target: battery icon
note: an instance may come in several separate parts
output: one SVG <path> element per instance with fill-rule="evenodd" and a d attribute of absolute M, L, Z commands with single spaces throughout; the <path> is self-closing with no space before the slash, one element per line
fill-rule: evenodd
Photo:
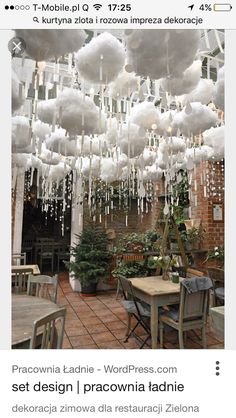
<path fill-rule="evenodd" d="M 231 11 L 232 7 L 232 5 L 231 4 L 221 3 L 223 4 L 219 3 L 217 3 L 213 5 L 213 10 L 219 12 L 226 12 Z"/>

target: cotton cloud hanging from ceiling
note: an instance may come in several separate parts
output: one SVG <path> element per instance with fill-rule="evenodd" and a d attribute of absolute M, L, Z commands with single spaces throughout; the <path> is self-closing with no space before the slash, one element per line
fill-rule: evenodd
<path fill-rule="evenodd" d="M 189 93 L 190 92 L 195 88 L 199 81 L 202 73 L 202 64 L 201 60 L 197 60 L 192 63 L 190 67 L 189 67 L 184 71 L 182 76 L 178 78 L 166 78 L 162 80 L 161 84 L 163 89 L 169 93 L 173 96 L 177 96 Z"/>
<path fill-rule="evenodd" d="M 155 107 L 153 103 L 144 101 L 146 102 L 140 103 L 138 104 L 133 107 L 132 108 L 130 114 L 130 121 L 135 124 L 136 124 L 145 129 L 157 129 L 158 126 L 160 121 L 160 113 Z M 129 119 L 129 117 L 126 118 Z"/>
<path fill-rule="evenodd" d="M 98 109 L 92 100 L 88 96 L 84 96 L 81 92 L 75 89 L 66 89 L 58 95 L 56 101 L 56 105 L 58 110 L 59 118 L 59 122 L 62 128 L 66 129 L 71 135 L 81 135 L 84 130 L 84 134 L 91 134 L 95 132 L 98 128 L 99 120 L 99 113 Z"/>
<path fill-rule="evenodd" d="M 26 45 L 26 49 L 25 51 L 29 56 L 37 61 L 42 61 L 47 60 L 53 57 L 59 57 L 65 54 L 76 51 L 81 48 L 84 43 L 87 36 L 84 30 L 77 30 L 55 29 L 16 29 L 15 31 L 16 35 L 24 40 Z"/>
<path fill-rule="evenodd" d="M 118 39 L 109 33 L 105 32 L 94 38 L 85 46 L 80 50 L 78 52 L 76 56 L 76 66 L 82 78 L 95 84 L 107 84 L 115 80 L 125 63 L 125 51 L 124 47 Z"/>
<path fill-rule="evenodd" d="M 198 135 L 211 127 L 215 126 L 218 120 L 217 114 L 208 107 L 197 102 L 196 103 L 192 103 L 186 106 L 182 111 L 175 114 L 173 121 L 173 127 L 179 129 L 184 136 Z"/>
<path fill-rule="evenodd" d="M 192 64 L 200 44 L 200 31 L 196 30 L 167 30 L 165 29 L 159 30 L 144 29 L 146 30 L 135 30 L 129 31 L 126 37 L 127 50 L 128 58 L 128 62 L 137 75 L 144 76 L 148 76 L 154 79 L 158 79 L 168 77 L 181 77 L 183 72 Z"/>

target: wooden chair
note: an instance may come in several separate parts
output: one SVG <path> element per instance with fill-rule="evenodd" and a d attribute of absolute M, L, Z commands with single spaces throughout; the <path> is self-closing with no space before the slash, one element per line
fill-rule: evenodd
<path fill-rule="evenodd" d="M 33 252 L 34 240 L 32 238 L 28 237 L 24 239 L 22 245 L 22 252 L 25 252 L 26 254 L 26 259 L 28 264 L 31 264 L 33 260 Z"/>
<path fill-rule="evenodd" d="M 70 260 L 70 254 L 69 245 L 58 245 L 55 251 L 55 255 L 57 262 L 57 272 L 61 271 L 60 270 L 60 262 L 65 260 L 68 261 Z"/>
<path fill-rule="evenodd" d="M 51 267 L 51 270 L 53 273 L 54 269 L 54 242 L 50 241 L 45 241 L 40 244 L 38 251 L 37 256 L 39 263 L 40 267 L 40 271 L 43 271 L 43 266 L 44 262 L 48 263 Z"/>
<path fill-rule="evenodd" d="M 49 298 L 52 302 L 56 303 L 57 299 L 58 281 L 58 276 L 56 275 L 52 277 L 44 275 L 40 275 L 36 276 L 30 275 L 28 282 L 27 293 L 28 295 L 40 297 L 48 299 Z"/>
<path fill-rule="evenodd" d="M 14 272 L 13 274 L 12 272 L 12 292 L 15 293 L 25 293 L 27 290 L 27 288 L 29 277 L 33 273 L 33 269 L 31 268 L 25 269 L 21 269 L 19 265 L 19 268 L 15 269 Z"/>
<path fill-rule="evenodd" d="M 66 310 L 67 309 L 63 308 L 53 313 L 38 319 L 34 322 L 33 327 L 32 335 L 29 348 L 32 349 L 61 349 L 62 347 L 64 331 Z"/>
<path fill-rule="evenodd" d="M 196 277 L 200 277 L 204 276 L 204 272 L 198 270 L 194 268 L 188 268 L 187 271 L 187 277 L 189 278 L 194 277 L 198 276 Z"/>
<path fill-rule="evenodd" d="M 22 253 L 13 253 L 12 256 L 12 265 L 26 265 L 26 252 Z"/>
<path fill-rule="evenodd" d="M 124 342 L 128 342 L 130 335 L 134 334 L 137 339 L 141 341 L 140 349 L 142 349 L 148 340 L 151 336 L 150 329 L 150 307 L 145 305 L 138 300 L 135 296 L 132 284 L 127 278 L 119 276 L 118 279 L 124 298 L 123 305 L 127 313 L 128 318 L 127 325 L 127 329 Z M 135 334 L 135 330 L 140 324 L 144 330 L 147 334 L 147 336 L 143 341 Z M 137 321 L 131 330 L 131 321 L 133 316 Z"/>
<path fill-rule="evenodd" d="M 213 283 L 213 306 L 219 306 L 224 305 L 225 298 L 224 283 L 224 270 L 219 268 L 208 268 L 208 275 L 211 279 Z"/>
<path fill-rule="evenodd" d="M 163 348 L 163 344 L 164 324 L 165 324 L 177 330 L 179 337 L 179 347 L 184 349 L 184 332 L 189 330 L 202 329 L 202 342 L 203 348 L 207 348 L 206 335 L 206 326 L 208 307 L 209 294 L 209 290 L 205 290 L 192 293 L 188 293 L 182 282 L 180 285 L 181 286 L 180 293 L 180 301 L 179 310 L 171 310 L 167 313 L 160 316 L 160 347 Z"/>

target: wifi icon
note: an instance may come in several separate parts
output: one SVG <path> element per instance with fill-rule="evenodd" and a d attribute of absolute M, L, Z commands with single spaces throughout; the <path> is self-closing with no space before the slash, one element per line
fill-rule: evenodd
<path fill-rule="evenodd" d="M 99 8 L 102 8 L 102 4 L 94 4 L 93 6 L 97 11 L 101 9 Z"/>

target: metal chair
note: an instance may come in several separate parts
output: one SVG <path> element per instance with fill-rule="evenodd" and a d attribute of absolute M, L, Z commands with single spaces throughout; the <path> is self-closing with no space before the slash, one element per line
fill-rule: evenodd
<path fill-rule="evenodd" d="M 12 265 L 26 265 L 26 252 L 22 253 L 13 253 L 12 256 Z"/>
<path fill-rule="evenodd" d="M 189 330 L 202 329 L 202 340 L 203 348 L 207 348 L 206 335 L 206 327 L 208 307 L 209 293 L 209 289 L 205 290 L 198 291 L 190 294 L 185 287 L 181 281 L 180 297 L 180 301 L 179 310 L 171 310 L 167 313 L 160 316 L 160 347 L 163 348 L 163 344 L 164 324 L 178 331 L 179 341 L 179 347 L 184 349 L 184 332 Z"/>
<path fill-rule="evenodd" d="M 225 298 L 224 283 L 224 270 L 223 270 L 219 268 L 208 268 L 208 274 L 211 279 L 213 283 L 213 306 L 220 306 L 224 305 Z"/>
<path fill-rule="evenodd" d="M 12 292 L 15 293 L 25 293 L 27 290 L 27 288 L 29 277 L 33 273 L 33 269 L 31 268 L 25 269 L 21 269 L 19 265 L 19 268 L 15 269 L 14 272 L 13 274 L 12 272 Z"/>
<path fill-rule="evenodd" d="M 58 276 L 56 275 L 52 277 L 44 275 L 40 275 L 36 276 L 30 275 L 28 282 L 27 293 L 28 295 L 40 297 L 48 299 L 49 298 L 52 302 L 56 303 L 57 298 L 58 280 Z"/>
<path fill-rule="evenodd" d="M 129 338 L 132 334 L 141 342 L 140 349 L 142 349 L 148 340 L 151 336 L 150 329 L 150 308 L 148 305 L 146 306 L 137 299 L 134 293 L 133 287 L 131 282 L 127 279 L 125 277 L 119 276 L 118 279 L 124 298 L 122 303 L 126 311 L 128 316 L 127 329 L 124 342 L 128 342 Z M 141 325 L 147 334 L 146 340 L 141 340 L 135 333 L 135 331 L 139 324 Z M 133 316 L 137 321 L 131 330 L 131 321 Z"/>
<path fill-rule="evenodd" d="M 34 322 L 33 326 L 32 335 L 29 348 L 32 349 L 61 349 L 62 347 L 64 331 L 66 310 L 67 309 L 63 308 L 53 313 L 38 319 Z"/>

